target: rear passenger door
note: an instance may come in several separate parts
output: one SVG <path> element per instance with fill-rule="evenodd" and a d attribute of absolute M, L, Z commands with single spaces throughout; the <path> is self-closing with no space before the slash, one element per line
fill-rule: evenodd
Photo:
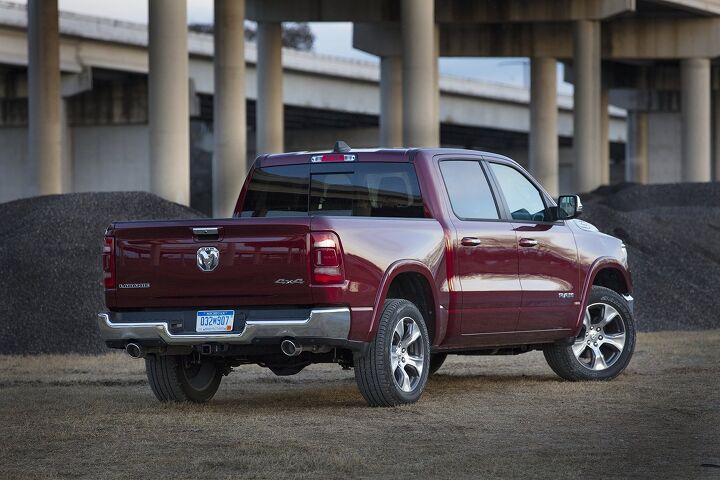
<path fill-rule="evenodd" d="M 517 238 L 519 258 L 519 279 L 522 289 L 522 299 L 517 330 L 522 331 L 563 329 L 575 326 L 579 310 L 580 291 L 576 244 L 572 233 L 564 221 L 556 221 L 551 214 L 548 198 L 522 170 L 509 163 L 488 160 L 488 171 L 499 193 L 498 197 L 506 210 Z"/>
<path fill-rule="evenodd" d="M 521 288 L 518 276 L 518 249 L 513 225 L 501 219 L 499 206 L 494 197 L 480 159 L 447 159 L 439 162 L 441 172 L 448 196 L 452 213 L 450 217 L 456 233 L 453 239 L 453 267 L 462 291 L 460 304 L 461 324 L 460 331 L 461 335 L 476 335 L 515 331 L 521 299 Z M 476 336 L 460 341 L 467 344 L 477 342 Z"/>

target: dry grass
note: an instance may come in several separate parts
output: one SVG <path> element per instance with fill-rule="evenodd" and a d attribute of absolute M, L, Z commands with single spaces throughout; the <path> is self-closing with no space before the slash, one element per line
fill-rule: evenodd
<path fill-rule="evenodd" d="M 626 374 L 610 383 L 568 383 L 557 380 L 538 353 L 509 357 L 452 357 L 438 375 L 432 378 L 419 404 L 395 409 L 368 409 L 356 389 L 352 374 L 333 365 L 315 365 L 295 377 L 280 378 L 259 367 L 245 367 L 226 378 L 215 400 L 206 406 L 157 404 L 146 383 L 143 364 L 116 353 L 97 357 L 74 356 L 0 357 L 0 478 L 122 478 L 127 477 L 194 478 L 363 477 L 429 478 L 532 477 L 630 477 L 720 478 L 720 470 L 703 464 L 720 465 L 720 331 L 647 333 L 640 336 L 634 361 Z"/>

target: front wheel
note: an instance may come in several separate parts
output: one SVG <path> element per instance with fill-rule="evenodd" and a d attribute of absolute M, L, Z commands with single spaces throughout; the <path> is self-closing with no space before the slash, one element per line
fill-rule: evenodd
<path fill-rule="evenodd" d="M 634 351 L 636 336 L 634 318 L 624 298 L 615 291 L 599 286 L 593 286 L 584 313 L 583 326 L 572 344 L 552 344 L 545 347 L 544 354 L 549 365 L 556 374 L 569 381 L 588 380 L 610 380 L 618 376 L 628 365 Z"/>
<path fill-rule="evenodd" d="M 355 359 L 355 376 L 360 392 L 370 406 L 393 406 L 415 402 L 420 398 L 428 378 L 430 357 L 429 337 L 425 321 L 417 307 L 406 299 L 393 299 L 386 302 L 380 319 L 377 333 L 364 356 Z"/>
<path fill-rule="evenodd" d="M 190 402 L 201 403 L 209 401 L 218 390 L 222 376 L 222 367 L 216 363 L 208 360 L 198 361 L 191 356 L 169 355 L 148 355 L 145 360 L 147 376 L 152 390 L 158 400 L 165 402 L 171 401 L 178 402 Z"/>

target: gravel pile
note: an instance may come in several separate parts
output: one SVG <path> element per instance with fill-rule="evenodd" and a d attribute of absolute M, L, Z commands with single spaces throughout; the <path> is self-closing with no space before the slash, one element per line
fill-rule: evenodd
<path fill-rule="evenodd" d="M 152 194 L 139 192 L 113 192 L 109 193 L 83 193 L 37 197 L 0 204 L 0 354 L 20 353 L 25 354 L 74 352 L 91 353 L 107 351 L 97 332 L 96 313 L 104 308 L 101 261 L 101 244 L 104 231 L 112 220 L 185 219 L 203 217 L 200 213 L 186 207 L 166 201 Z"/>
<path fill-rule="evenodd" d="M 599 189 L 583 198 L 585 209 L 582 219 L 594 224 L 602 231 L 620 238 L 626 243 L 634 283 L 635 310 L 639 329 L 647 331 L 664 330 L 694 330 L 720 327 L 720 251 L 717 247 L 720 240 L 720 182 L 703 184 L 621 185 Z"/>

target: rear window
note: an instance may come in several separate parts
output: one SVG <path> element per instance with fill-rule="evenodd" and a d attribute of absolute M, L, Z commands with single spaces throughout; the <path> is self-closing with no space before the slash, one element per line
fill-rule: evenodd
<path fill-rule="evenodd" d="M 306 216 L 308 211 L 308 165 L 290 165 L 255 169 L 247 192 L 241 217 L 271 217 Z"/>
<path fill-rule="evenodd" d="M 407 163 L 369 163 L 282 166 L 257 169 L 252 177 L 240 217 L 269 217 L 310 215 L 379 217 L 424 218 L 424 209 L 414 165 Z"/>

